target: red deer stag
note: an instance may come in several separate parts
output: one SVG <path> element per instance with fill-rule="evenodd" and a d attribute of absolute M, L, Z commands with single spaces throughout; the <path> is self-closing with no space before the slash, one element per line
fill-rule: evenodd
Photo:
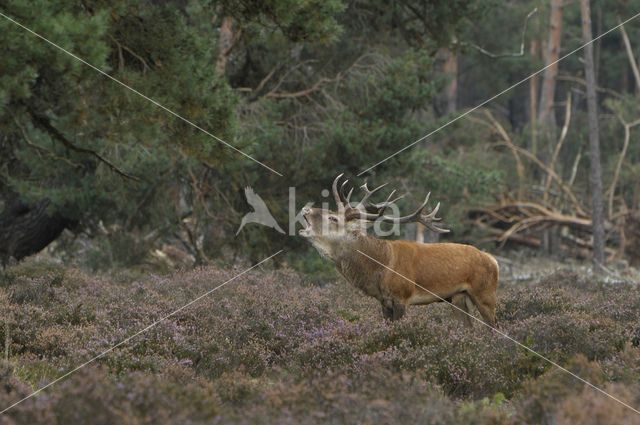
<path fill-rule="evenodd" d="M 385 202 L 375 204 L 370 201 L 371 196 L 385 185 L 369 190 L 366 183 L 361 187 L 365 195 L 354 208 L 349 201 L 353 188 L 345 195 L 346 180 L 338 191 L 338 183 L 342 174 L 334 180 L 332 187 L 333 195 L 338 208 L 337 212 L 323 209 L 304 207 L 302 213 L 306 224 L 299 234 L 308 239 L 322 256 L 332 261 L 337 269 L 350 283 L 381 302 L 384 317 L 393 320 L 401 319 L 408 305 L 423 305 L 445 300 L 450 302 L 463 311 L 469 313 L 471 306 L 475 305 L 485 322 L 496 327 L 495 311 L 498 276 L 498 264 L 492 256 L 469 245 L 453 243 L 434 243 L 426 244 L 410 241 L 383 240 L 368 235 L 365 229 L 377 221 L 399 224 L 418 221 L 433 231 L 445 234 L 448 230 L 438 227 L 433 223 L 442 220 L 436 216 L 440 203 L 428 214 L 423 214 L 429 199 L 430 192 L 420 207 L 412 214 L 402 217 L 391 217 L 384 214 L 385 210 L 401 198 L 391 199 L 395 191 L 390 194 Z M 454 309 L 467 325 L 472 325 L 470 316 Z"/>

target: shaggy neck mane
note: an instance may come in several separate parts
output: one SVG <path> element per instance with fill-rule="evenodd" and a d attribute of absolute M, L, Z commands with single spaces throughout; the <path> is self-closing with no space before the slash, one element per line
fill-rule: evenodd
<path fill-rule="evenodd" d="M 375 259 L 383 264 L 389 264 L 390 256 L 390 250 L 387 242 L 370 236 L 363 232 L 357 232 L 354 237 L 346 240 L 340 245 L 335 247 L 333 260 L 336 268 L 345 278 L 367 294 L 374 297 L 379 298 L 383 295 L 379 283 L 386 271 L 384 267 L 362 254 L 363 253 Z"/>

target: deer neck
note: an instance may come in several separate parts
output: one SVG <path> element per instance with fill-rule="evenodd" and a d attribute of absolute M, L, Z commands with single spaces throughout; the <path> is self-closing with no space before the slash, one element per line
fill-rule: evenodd
<path fill-rule="evenodd" d="M 364 233 L 359 233 L 353 238 L 348 240 L 335 252 L 336 256 L 333 260 L 336 268 L 349 282 L 369 295 L 378 298 L 382 297 L 382 292 L 379 284 L 386 269 L 371 259 L 372 257 L 383 264 L 387 264 L 390 256 L 388 242 L 368 235 Z"/>

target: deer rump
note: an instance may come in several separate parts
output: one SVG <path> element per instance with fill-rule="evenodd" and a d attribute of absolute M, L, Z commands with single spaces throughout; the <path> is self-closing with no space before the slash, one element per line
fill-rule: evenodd
<path fill-rule="evenodd" d="M 392 270 L 387 269 L 381 283 L 385 286 L 392 298 L 401 301 L 404 306 L 413 305 L 425 305 L 435 302 L 447 301 L 453 304 L 455 314 L 469 326 L 472 322 L 470 312 L 471 306 L 475 305 L 485 322 L 495 327 L 495 307 L 498 276 L 498 264 L 492 256 L 479 250 L 473 246 L 453 243 L 443 243 L 425 244 L 409 241 L 387 241 L 391 255 L 388 263 L 383 263 Z"/>

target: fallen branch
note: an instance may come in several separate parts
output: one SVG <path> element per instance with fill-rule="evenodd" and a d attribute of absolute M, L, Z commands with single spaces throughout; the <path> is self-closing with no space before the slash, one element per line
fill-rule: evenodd
<path fill-rule="evenodd" d="M 264 95 L 263 98 L 267 99 L 269 98 L 282 99 L 286 98 L 291 99 L 307 96 L 314 92 L 319 90 L 324 84 L 338 82 L 342 80 L 349 72 L 358 66 L 361 60 L 368 56 L 368 54 L 364 54 L 356 59 L 347 69 L 339 72 L 332 78 L 323 77 L 317 80 L 312 86 L 305 89 L 293 92 L 275 92 L 281 84 L 288 73 L 281 79 L 274 89 Z"/>
<path fill-rule="evenodd" d="M 556 181 L 562 190 L 570 199 L 573 203 L 578 214 L 585 217 L 588 216 L 571 190 L 559 177 L 555 172 L 547 167 L 543 162 L 530 152 L 518 146 L 512 145 L 519 153 L 525 156 L 533 162 L 540 168 L 547 173 L 550 177 Z M 495 146 L 506 146 L 512 148 L 505 142 L 492 144 Z"/>
<path fill-rule="evenodd" d="M 124 59 L 122 54 L 122 50 L 126 51 L 141 62 L 143 67 L 142 72 L 144 76 L 149 69 L 149 67 L 145 60 L 131 49 L 125 45 L 121 43 L 116 39 L 113 36 L 109 35 L 109 38 L 117 45 L 119 53 L 119 72 L 122 73 L 124 69 Z"/>
<path fill-rule="evenodd" d="M 616 113 L 617 117 L 622 124 L 624 128 L 624 137 L 623 148 L 621 152 L 614 172 L 614 176 L 610 185 L 607 191 L 608 195 L 608 213 L 610 220 L 613 215 L 613 201 L 615 190 L 623 162 L 626 155 L 627 149 L 629 144 L 630 134 L 630 129 L 636 125 L 640 124 L 640 119 L 636 119 L 636 120 L 630 123 L 625 122 L 620 113 Z"/>
<path fill-rule="evenodd" d="M 523 193 L 524 171 L 524 166 L 519 155 L 517 150 L 510 137 L 502 125 L 496 120 L 488 109 L 485 109 L 484 112 L 487 117 L 491 122 L 497 131 L 511 151 L 516 161 L 516 167 L 518 175 L 519 181 L 518 195 L 518 199 L 522 199 Z"/>
<path fill-rule="evenodd" d="M 574 76 L 568 75 L 560 75 L 556 78 L 560 81 L 565 81 L 574 82 L 584 86 L 586 86 L 586 81 L 582 78 Z M 614 97 L 619 98 L 624 97 L 620 93 L 608 88 L 596 86 L 596 91 L 608 94 Z"/>

